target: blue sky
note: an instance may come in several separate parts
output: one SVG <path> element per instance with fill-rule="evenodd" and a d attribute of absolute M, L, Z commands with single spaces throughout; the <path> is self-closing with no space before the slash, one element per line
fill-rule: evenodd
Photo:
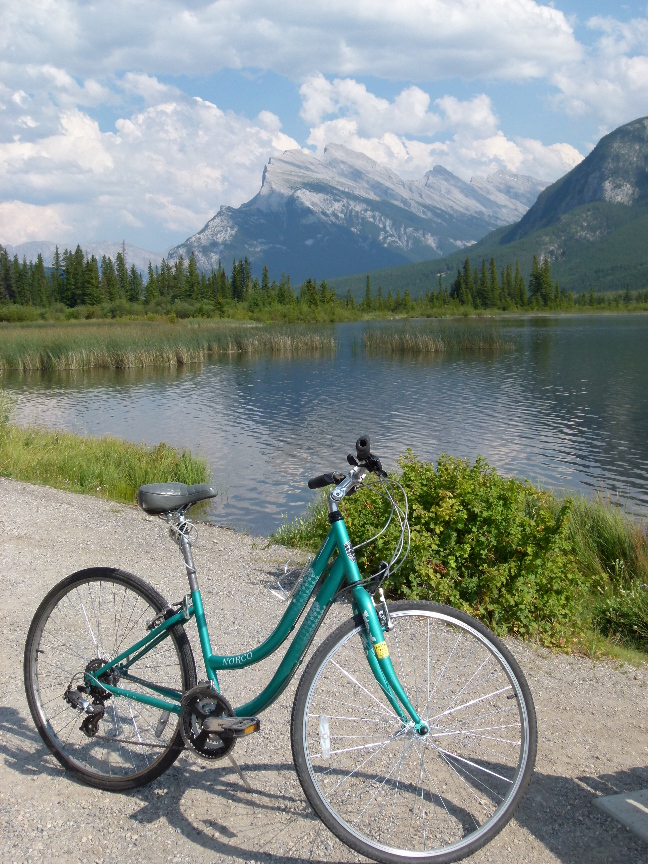
<path fill-rule="evenodd" d="M 91 4 L 69 0 L 0 0 L 0 244 L 46 239 L 65 244 L 121 239 L 161 252 L 200 229 L 221 205 L 238 206 L 258 192 L 263 166 L 274 153 L 298 147 L 317 152 L 332 141 L 360 150 L 403 176 L 417 178 L 438 163 L 466 179 L 501 169 L 553 180 L 570 170 L 610 129 L 648 113 L 648 9 L 646 3 L 562 0 L 546 5 L 528 0 L 277 0 L 96 0 Z"/>

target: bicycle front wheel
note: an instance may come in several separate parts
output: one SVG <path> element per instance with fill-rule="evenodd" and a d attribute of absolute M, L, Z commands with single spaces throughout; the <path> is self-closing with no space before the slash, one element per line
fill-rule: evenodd
<path fill-rule="evenodd" d="M 429 732 L 421 738 L 412 725 L 400 721 L 369 668 L 360 637 L 361 627 L 348 620 L 322 643 L 306 668 L 295 697 L 291 730 L 293 755 L 300 782 L 314 810 L 330 830 L 351 848 L 375 861 L 396 864 L 413 860 L 438 864 L 455 861 L 474 853 L 506 825 L 520 800 L 533 772 L 536 749 L 536 720 L 530 690 L 514 658 L 496 636 L 481 623 L 455 609 L 428 602 L 401 601 L 389 606 L 395 629 L 385 635 L 394 668 L 418 714 L 429 725 Z"/>
<path fill-rule="evenodd" d="M 88 784 L 108 790 L 121 791 L 147 783 L 165 771 L 177 758 L 184 746 L 177 715 L 124 697 L 111 697 L 104 700 L 104 714 L 94 731 L 81 728 L 86 715 L 65 701 L 65 690 L 83 685 L 84 673 L 114 658 L 148 634 L 147 624 L 168 606 L 157 591 L 135 576 L 113 568 L 92 568 L 72 574 L 52 589 L 40 605 L 31 624 L 25 648 L 24 671 L 27 700 L 40 737 L 64 767 Z M 181 693 L 196 685 L 196 672 L 190 645 L 182 626 L 176 625 L 167 637 L 130 667 L 130 676 L 118 685 L 130 691 L 157 697 L 165 688 Z"/>

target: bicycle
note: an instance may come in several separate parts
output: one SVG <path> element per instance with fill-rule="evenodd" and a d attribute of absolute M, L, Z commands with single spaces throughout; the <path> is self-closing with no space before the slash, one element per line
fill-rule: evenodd
<path fill-rule="evenodd" d="M 468 856 L 491 840 L 510 819 L 527 786 L 534 767 L 537 734 L 533 702 L 526 680 L 511 653 L 489 629 L 463 612 L 428 601 L 385 602 L 383 583 L 401 565 L 409 549 L 407 498 L 400 484 L 386 476 L 366 437 L 358 439 L 348 473 L 327 473 L 308 481 L 309 488 L 335 487 L 327 495 L 330 529 L 315 558 L 306 569 L 273 633 L 252 651 L 219 656 L 212 649 L 191 549 L 193 526 L 187 515 L 191 506 L 216 494 L 209 485 L 153 484 L 139 488 L 138 502 L 146 512 L 161 515 L 182 552 L 191 593 L 172 605 L 144 581 L 121 570 L 103 567 L 77 571 L 54 587 L 40 604 L 27 635 L 24 668 L 28 704 L 41 738 L 66 770 L 90 785 L 110 791 L 128 790 L 153 780 L 169 768 L 186 746 L 209 761 L 229 756 L 237 740 L 259 730 L 259 714 L 279 697 L 303 660 L 333 601 L 350 600 L 352 617 L 326 637 L 310 659 L 296 689 L 291 718 L 291 742 L 295 768 L 306 797 L 323 823 L 351 849 L 382 864 L 449 862 Z M 364 484 L 374 483 L 392 508 L 382 534 L 393 519 L 401 527 L 393 554 L 372 576 L 363 578 L 338 504 Z M 217 671 L 245 668 L 272 655 L 305 615 L 271 681 L 255 698 L 234 709 L 220 690 Z M 183 626 L 195 617 L 208 680 L 198 683 L 192 649 Z"/>

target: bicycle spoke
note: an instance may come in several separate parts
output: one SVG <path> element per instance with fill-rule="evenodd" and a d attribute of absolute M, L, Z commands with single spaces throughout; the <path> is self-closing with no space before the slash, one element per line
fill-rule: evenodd
<path fill-rule="evenodd" d="M 322 646 L 316 672 L 305 672 L 308 684 L 303 724 L 292 728 L 304 740 L 308 775 L 298 772 L 308 796 L 322 819 L 350 846 L 380 861 L 383 849 L 395 856 L 427 855 L 451 848 L 455 859 L 465 856 L 476 840 L 507 821 L 523 775 L 528 777 L 527 749 L 529 740 L 520 708 L 520 694 L 499 649 L 488 636 L 482 636 L 449 614 L 423 611 L 432 604 L 412 604 L 425 609 L 391 613 L 395 627 L 384 635 L 401 683 L 429 730 L 420 734 L 412 723 L 404 723 L 383 704 L 383 692 L 364 657 L 359 628 L 351 629 L 346 636 L 331 635 L 331 648 Z M 326 716 L 326 758 L 320 746 L 320 717 Z M 383 723 L 394 733 L 380 735 Z M 509 702 L 512 691 L 518 698 Z"/>
<path fill-rule="evenodd" d="M 32 651 L 32 666 L 35 685 L 33 689 L 36 717 L 46 724 L 45 733 L 48 744 L 88 777 L 112 779 L 118 784 L 123 778 L 144 776 L 164 760 L 174 759 L 179 750 L 178 745 L 172 746 L 178 735 L 178 720 L 163 725 L 159 739 L 156 735 L 158 709 L 123 697 L 106 696 L 105 691 L 86 690 L 89 701 L 105 705 L 95 736 L 89 738 L 81 728 L 88 715 L 62 700 L 66 689 L 84 684 L 84 676 L 89 663 L 107 662 L 147 634 L 145 623 L 160 613 L 159 605 L 153 605 L 146 597 L 147 586 L 133 588 L 134 577 L 84 578 L 80 578 L 60 594 L 42 620 Z M 171 631 L 167 637 L 141 656 L 132 667 L 134 678 L 125 677 L 122 686 L 135 692 L 151 694 L 149 685 L 182 693 L 186 685 L 178 648 Z"/>

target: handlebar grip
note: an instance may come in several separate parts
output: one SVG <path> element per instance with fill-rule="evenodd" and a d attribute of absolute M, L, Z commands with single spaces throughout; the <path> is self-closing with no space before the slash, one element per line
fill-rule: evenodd
<path fill-rule="evenodd" d="M 356 449 L 357 457 L 359 461 L 363 461 L 368 460 L 371 454 L 370 451 L 370 440 L 368 436 L 362 436 L 357 439 L 356 444 Z"/>
<path fill-rule="evenodd" d="M 313 489 L 322 488 L 329 485 L 326 475 L 320 475 L 316 477 L 308 480 L 308 488 Z"/>
<path fill-rule="evenodd" d="M 325 473 L 309 480 L 308 481 L 308 488 L 313 489 L 322 488 L 327 486 L 336 484 L 342 480 L 345 475 L 338 475 L 331 473 Z"/>

